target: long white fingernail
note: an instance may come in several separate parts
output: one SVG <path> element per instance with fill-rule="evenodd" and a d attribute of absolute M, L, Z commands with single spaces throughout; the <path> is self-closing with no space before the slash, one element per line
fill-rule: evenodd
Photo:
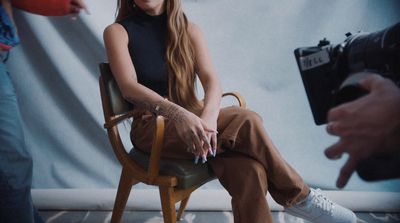
<path fill-rule="evenodd" d="M 203 155 L 202 158 L 202 163 L 205 164 L 203 163 L 207 162 L 207 160 L 206 155 Z"/>

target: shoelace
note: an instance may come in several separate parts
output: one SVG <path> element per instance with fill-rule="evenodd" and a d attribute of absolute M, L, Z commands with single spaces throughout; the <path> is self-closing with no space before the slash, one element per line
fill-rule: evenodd
<path fill-rule="evenodd" d="M 314 195 L 313 195 L 311 204 L 316 207 L 331 215 L 333 215 L 334 203 L 330 200 L 324 195 L 323 195 L 321 190 L 320 189 L 316 189 L 315 191 L 314 189 Z"/>

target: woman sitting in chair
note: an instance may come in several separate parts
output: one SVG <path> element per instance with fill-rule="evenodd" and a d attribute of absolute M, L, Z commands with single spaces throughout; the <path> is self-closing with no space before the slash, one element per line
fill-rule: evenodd
<path fill-rule="evenodd" d="M 131 139 L 136 148 L 150 152 L 154 126 L 150 113 L 167 117 L 164 146 L 162 156 L 186 159 L 193 159 L 197 162 L 208 162 L 219 180 L 232 197 L 232 206 L 235 222 L 246 223 L 259 223 L 272 222 L 271 214 L 265 198 L 268 189 L 274 199 L 290 213 L 313 222 L 329 222 L 356 223 L 356 215 L 349 210 L 334 203 L 322 195 L 318 190 L 310 189 L 296 172 L 281 156 L 265 131 L 260 116 L 255 112 L 234 106 L 220 109 L 222 90 L 216 73 L 211 61 L 204 38 L 198 26 L 188 21 L 181 7 L 181 0 L 119 0 L 118 5 L 118 13 L 116 21 L 104 30 L 104 39 L 109 61 L 112 71 L 124 98 L 135 105 L 135 115 L 131 131 Z M 205 96 L 204 101 L 200 101 L 196 98 L 195 87 L 196 74 L 204 88 Z"/>

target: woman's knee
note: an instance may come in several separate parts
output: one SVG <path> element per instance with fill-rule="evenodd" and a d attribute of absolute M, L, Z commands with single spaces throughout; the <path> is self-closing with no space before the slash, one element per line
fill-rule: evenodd
<path fill-rule="evenodd" d="M 262 123 L 263 121 L 262 117 L 257 113 L 251 110 L 247 109 L 239 108 L 237 111 L 237 113 L 240 118 L 249 122 L 256 123 Z"/>

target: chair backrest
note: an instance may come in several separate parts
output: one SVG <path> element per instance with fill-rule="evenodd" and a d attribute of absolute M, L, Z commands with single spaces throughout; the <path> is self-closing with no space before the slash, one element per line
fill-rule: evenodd
<path fill-rule="evenodd" d="M 101 88 L 101 95 L 105 120 L 108 121 L 112 117 L 122 115 L 132 110 L 133 106 L 123 98 L 116 82 L 111 71 L 110 67 L 108 63 L 100 63 L 99 66 L 101 75 L 99 80 Z"/>
<path fill-rule="evenodd" d="M 132 117 L 132 105 L 123 98 L 120 91 L 118 86 L 113 76 L 110 68 L 108 63 L 100 63 L 99 66 L 101 75 L 100 76 L 99 81 L 101 97 L 102 104 L 105 121 L 104 127 L 107 129 L 109 139 L 115 154 L 122 165 L 126 165 L 127 163 L 131 162 L 128 154 L 125 149 L 121 139 L 117 125 L 119 122 L 128 118 Z"/>

